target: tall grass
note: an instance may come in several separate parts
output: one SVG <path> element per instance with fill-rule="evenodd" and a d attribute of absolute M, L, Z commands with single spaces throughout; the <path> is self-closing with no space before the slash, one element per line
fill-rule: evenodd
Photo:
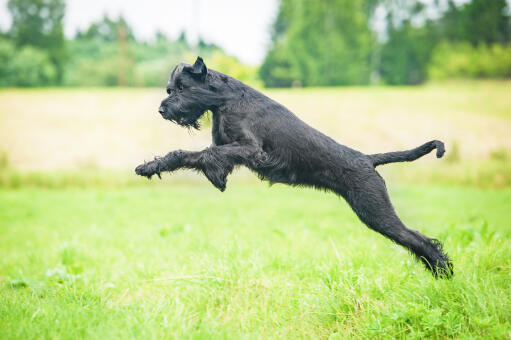
<path fill-rule="evenodd" d="M 404 250 L 363 226 L 346 204 L 332 195 L 310 190 L 250 184 L 230 186 L 224 194 L 207 185 L 173 185 L 114 189 L 104 188 L 71 188 L 56 190 L 41 188 L 0 189 L 0 338 L 20 339 L 51 338 L 335 338 L 508 338 L 511 334 L 511 228 L 508 209 L 511 203 L 511 190 L 492 191 L 469 188 L 433 186 L 390 186 L 397 211 L 409 226 L 443 241 L 455 265 L 455 277 L 451 280 L 436 280 Z"/>

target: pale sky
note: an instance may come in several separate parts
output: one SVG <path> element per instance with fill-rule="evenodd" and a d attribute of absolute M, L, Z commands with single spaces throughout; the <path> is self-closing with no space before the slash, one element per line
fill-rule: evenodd
<path fill-rule="evenodd" d="M 64 23 L 66 36 L 72 37 L 78 29 L 85 29 L 94 21 L 101 19 L 106 12 L 111 18 L 117 18 L 121 13 L 133 29 L 137 38 L 147 40 L 153 38 L 156 31 L 160 30 L 172 38 L 176 38 L 182 30 L 186 31 L 188 39 L 193 42 L 197 41 L 199 34 L 206 42 L 218 44 L 229 54 L 237 57 L 243 62 L 249 64 L 259 64 L 262 60 L 269 45 L 270 35 L 270 28 L 277 12 L 278 0 L 209 0 L 102 0 L 66 0 L 67 9 Z M 0 0 L 0 29 L 5 30 L 10 26 L 10 16 L 7 9 L 7 0 Z"/>

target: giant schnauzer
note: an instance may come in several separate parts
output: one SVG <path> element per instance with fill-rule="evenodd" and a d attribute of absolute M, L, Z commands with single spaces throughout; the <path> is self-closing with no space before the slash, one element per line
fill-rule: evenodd
<path fill-rule="evenodd" d="M 161 103 L 159 113 L 166 119 L 185 127 L 199 128 L 198 119 L 208 110 L 212 112 L 212 146 L 198 152 L 178 150 L 138 166 L 135 172 L 150 179 L 152 175 L 184 168 L 201 171 L 215 187 L 224 192 L 227 177 L 236 165 L 244 165 L 256 173 L 262 179 L 275 183 L 282 183 L 298 186 L 308 186 L 334 192 L 346 200 L 358 216 L 367 226 L 406 248 L 416 256 L 435 276 L 448 277 L 452 274 L 452 264 L 442 249 L 441 243 L 406 227 L 398 217 L 390 201 L 384 181 L 374 168 L 379 165 L 395 162 L 413 161 L 435 149 L 438 159 L 444 154 L 444 144 L 436 139 L 412 150 L 368 155 L 342 145 L 308 125 L 283 106 L 243 83 L 222 73 L 207 68 L 199 56 L 193 65 L 182 63 L 175 67 L 166 88 L 167 96 Z"/>

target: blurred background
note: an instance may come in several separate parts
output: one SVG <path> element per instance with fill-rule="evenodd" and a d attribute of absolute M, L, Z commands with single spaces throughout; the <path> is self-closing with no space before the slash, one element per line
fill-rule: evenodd
<path fill-rule="evenodd" d="M 161 119 L 156 110 L 171 69 L 180 61 L 192 62 L 200 54 L 209 67 L 238 78 L 287 106 L 308 123 L 344 143 L 367 153 L 411 148 L 433 138 L 445 140 L 448 151 L 446 161 L 436 162 L 433 169 L 425 159 L 411 171 L 404 173 L 396 166 L 384 171 L 413 180 L 430 180 L 498 187 L 510 185 L 511 119 L 511 13 L 510 2 L 505 0 L 326 0 L 203 1 L 88 1 L 87 5 L 77 0 L 0 0 L 0 166 L 4 185 L 13 185 L 13 178 L 38 172 L 107 170 L 128 172 L 142 161 L 178 148 L 199 149 L 210 144 L 210 134 L 206 117 L 203 131 L 190 133 Z"/>

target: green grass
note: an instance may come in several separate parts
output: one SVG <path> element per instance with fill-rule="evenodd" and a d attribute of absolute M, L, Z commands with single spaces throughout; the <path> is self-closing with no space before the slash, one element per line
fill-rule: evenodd
<path fill-rule="evenodd" d="M 456 267 L 453 280 L 435 280 L 405 251 L 363 226 L 343 201 L 330 194 L 309 190 L 233 181 L 224 194 L 202 184 L 170 184 L 110 188 L 99 185 L 80 188 L 71 186 L 52 189 L 38 187 L 2 188 L 0 194 L 0 339 L 79 338 L 113 339 L 118 338 L 333 338 L 511 338 L 511 252 L 510 189 L 494 190 L 449 186 L 389 186 L 397 210 L 408 226 L 442 240 Z"/>
<path fill-rule="evenodd" d="M 377 169 L 387 179 L 401 183 L 416 184 L 456 185 L 496 189 L 511 187 L 511 161 L 503 161 L 490 160 L 486 161 L 455 162 L 453 163 L 445 162 L 437 165 L 430 162 L 410 164 L 396 164 Z M 86 188 L 92 186 L 98 186 L 112 188 L 120 188 L 142 186 L 146 185 L 146 179 L 134 176 L 132 170 L 102 170 L 98 169 L 57 171 L 19 171 L 11 169 L 4 169 L 0 168 L 0 188 L 38 187 L 42 188 L 59 189 L 73 187 Z M 173 183 L 197 183 L 197 178 L 184 171 L 177 175 L 173 175 Z M 240 180 L 251 183 L 253 176 L 246 171 L 241 173 Z M 154 185 L 166 185 L 166 182 L 159 182 Z"/>

